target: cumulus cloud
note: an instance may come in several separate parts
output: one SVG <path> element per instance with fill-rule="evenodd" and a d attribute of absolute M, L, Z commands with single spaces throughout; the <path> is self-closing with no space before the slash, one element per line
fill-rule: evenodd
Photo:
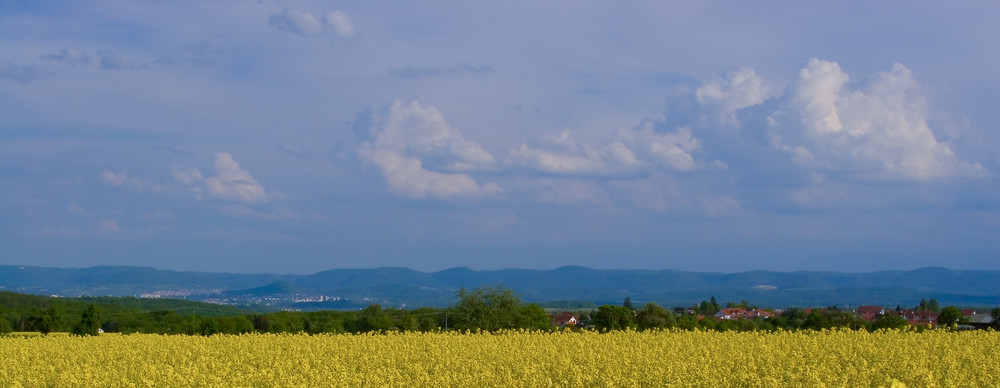
<path fill-rule="evenodd" d="M 61 49 L 57 54 L 51 54 L 43 55 L 39 57 L 41 59 L 65 63 L 73 66 L 80 65 L 89 65 L 91 61 L 91 57 L 84 51 L 80 49 L 71 47 Z"/>
<path fill-rule="evenodd" d="M 741 109 L 759 104 L 767 100 L 776 94 L 774 88 L 767 83 L 763 78 L 759 77 L 753 69 L 741 68 L 725 77 L 717 77 L 705 82 L 695 90 L 695 96 L 697 101 L 707 112 L 714 123 L 719 123 L 730 126 L 736 126 L 740 124 L 735 113 Z"/>
<path fill-rule="evenodd" d="M 773 148 L 790 155 L 794 163 L 810 168 L 847 172 L 866 179 L 887 180 L 923 180 L 942 177 L 984 174 L 985 170 L 979 165 L 960 161 L 948 144 L 938 141 L 930 127 L 925 96 L 907 68 L 900 64 L 893 65 L 890 71 L 876 74 L 863 86 L 852 89 L 848 83 L 850 77 L 834 62 L 812 59 L 799 73 L 798 77 L 782 100 L 781 108 L 769 115 L 769 141 Z"/>
<path fill-rule="evenodd" d="M 101 182 L 109 184 L 116 186 L 121 186 L 125 184 L 128 180 L 127 173 L 123 171 L 118 173 L 111 171 L 103 171 L 99 173 L 98 177 Z"/>
<path fill-rule="evenodd" d="M 344 12 L 337 10 L 325 14 L 323 18 L 324 25 L 332 30 L 337 35 L 343 38 L 349 38 L 355 36 L 355 28 L 352 22 Z"/>
<path fill-rule="evenodd" d="M 270 199 L 270 195 L 252 176 L 249 172 L 240 168 L 238 164 L 230 154 L 222 152 L 217 154 L 214 168 L 217 175 L 206 177 L 196 168 L 183 169 L 175 168 L 173 172 L 173 177 L 177 182 L 188 186 L 196 196 L 200 198 L 205 189 L 211 197 L 220 199 L 246 203 L 264 202 Z"/>
<path fill-rule="evenodd" d="M 564 130 L 557 136 L 549 136 L 542 139 L 538 145 L 530 146 L 523 144 L 509 151 L 506 162 L 511 165 L 524 170 L 546 174 L 578 176 L 611 176 L 622 178 L 647 175 L 652 171 L 662 170 L 685 171 L 697 168 L 692 152 L 699 148 L 699 143 L 685 127 L 675 132 L 657 133 L 650 122 L 644 122 L 634 129 L 618 131 L 616 138 L 608 144 L 598 147 L 577 143 L 569 130 Z"/>
<path fill-rule="evenodd" d="M 349 18 L 344 12 L 337 10 L 326 13 L 321 18 L 310 12 L 290 7 L 284 9 L 281 13 L 269 16 L 269 25 L 277 29 L 299 35 L 306 36 L 317 35 L 328 31 L 342 38 L 349 38 L 355 36 L 355 27 Z"/>
<path fill-rule="evenodd" d="M 127 171 L 122 171 L 116 172 L 108 170 L 99 172 L 98 176 L 98 180 L 102 183 L 118 187 L 127 186 L 137 190 L 145 190 L 160 191 L 164 190 L 164 187 L 158 184 L 149 181 L 145 179 L 129 177 Z"/>
<path fill-rule="evenodd" d="M 467 173 L 491 168 L 494 161 L 493 156 L 474 142 L 463 139 L 460 131 L 450 126 L 435 107 L 415 100 L 411 101 L 395 100 L 389 107 L 376 111 L 369 109 L 359 114 L 355 122 L 355 129 L 359 142 L 357 152 L 362 159 L 375 165 L 379 168 L 392 191 L 414 198 L 474 197 L 501 192 L 500 186 L 491 182 L 480 185 Z"/>

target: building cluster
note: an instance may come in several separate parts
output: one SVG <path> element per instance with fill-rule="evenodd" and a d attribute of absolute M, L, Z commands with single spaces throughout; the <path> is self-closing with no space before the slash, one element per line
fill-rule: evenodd
<path fill-rule="evenodd" d="M 938 323 L 938 313 L 927 310 L 888 308 L 881 306 L 860 306 L 853 310 L 854 314 L 863 319 L 872 322 L 883 316 L 894 315 L 904 318 L 910 325 L 936 327 Z M 758 319 L 762 320 L 781 315 L 784 311 L 780 309 L 773 310 L 769 309 L 745 308 L 739 307 L 735 308 L 723 308 L 713 315 L 697 315 L 698 320 L 707 319 L 713 319 L 718 321 L 733 320 L 753 320 Z M 979 329 L 991 326 L 995 320 L 990 313 L 984 313 L 970 309 L 960 310 L 964 318 L 960 327 L 966 329 Z M 557 327 L 578 326 L 581 315 L 570 312 L 560 312 L 549 315 L 552 325 Z M 819 309 L 805 308 L 804 313 L 808 315 L 815 310 L 823 311 L 827 309 Z M 687 312 L 695 315 L 695 310 L 691 309 Z"/>

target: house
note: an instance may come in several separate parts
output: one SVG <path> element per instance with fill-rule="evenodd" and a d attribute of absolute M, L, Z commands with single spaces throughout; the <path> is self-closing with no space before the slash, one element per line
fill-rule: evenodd
<path fill-rule="evenodd" d="M 770 311 L 754 309 L 734 308 L 725 308 L 716 313 L 714 317 L 717 320 L 738 320 L 742 319 L 746 320 L 750 320 L 757 318 L 765 319 L 770 317 L 774 314 Z"/>
<path fill-rule="evenodd" d="M 579 316 L 577 314 L 570 312 L 560 312 L 550 317 L 550 321 L 552 325 L 557 327 L 576 326 L 578 323 Z"/>
<path fill-rule="evenodd" d="M 993 326 L 995 319 L 989 314 L 974 314 L 967 317 L 968 321 L 968 325 L 976 329 L 985 329 Z"/>
<path fill-rule="evenodd" d="M 885 313 L 885 308 L 881 306 L 859 306 L 856 311 L 857 315 L 863 319 L 869 321 L 873 321 L 877 318 Z"/>

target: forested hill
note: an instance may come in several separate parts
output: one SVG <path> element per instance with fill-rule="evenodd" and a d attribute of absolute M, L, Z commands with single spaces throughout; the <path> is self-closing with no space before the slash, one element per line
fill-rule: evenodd
<path fill-rule="evenodd" d="M 990 306 L 1000 304 L 1000 271 L 925 268 L 909 271 L 886 271 L 866 273 L 756 271 L 735 273 L 711 273 L 668 270 L 601 270 L 571 266 L 548 270 L 513 269 L 478 271 L 467 268 L 456 268 L 435 272 L 421 272 L 404 268 L 336 269 L 309 275 L 243 274 L 173 271 L 142 267 L 101 267 L 65 269 L 24 266 L 0 266 L 0 290 L 47 295 L 76 296 L 154 296 L 189 299 L 232 304 L 267 304 L 275 307 L 311 309 L 364 307 L 373 302 L 392 307 L 446 306 L 451 303 L 457 289 L 488 284 L 502 284 L 513 289 L 529 302 L 580 301 L 599 303 L 619 303 L 627 296 L 636 302 L 651 301 L 670 306 L 690 305 L 713 296 L 722 301 L 750 301 L 763 307 L 850 305 L 874 304 L 912 306 L 922 298 L 935 298 L 945 304 Z"/>

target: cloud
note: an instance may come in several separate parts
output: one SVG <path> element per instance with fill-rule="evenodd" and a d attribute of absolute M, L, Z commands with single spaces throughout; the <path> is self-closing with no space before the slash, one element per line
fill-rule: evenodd
<path fill-rule="evenodd" d="M 100 68 L 107 70 L 140 70 L 146 68 L 146 66 L 138 63 L 126 56 L 118 53 L 112 50 L 100 50 L 96 53 L 100 58 Z"/>
<path fill-rule="evenodd" d="M 26 65 L 22 65 L 6 60 L 0 60 L 0 79 L 8 79 L 20 83 L 27 83 L 41 77 L 43 73 L 41 68 L 34 64 Z"/>
<path fill-rule="evenodd" d="M 41 59 L 65 63 L 73 66 L 80 65 L 89 65 L 91 61 L 91 57 L 84 51 L 80 49 L 71 47 L 67 47 L 60 50 L 58 53 L 54 54 L 43 55 L 39 57 Z"/>
<path fill-rule="evenodd" d="M 98 221 L 97 228 L 99 232 L 112 233 L 117 233 L 121 231 L 117 219 L 110 218 L 106 218 Z"/>
<path fill-rule="evenodd" d="M 557 136 L 544 137 L 535 147 L 524 144 L 510 150 L 505 161 L 509 164 L 526 171 L 557 175 L 578 176 L 599 176 L 623 178 L 634 178 L 648 175 L 652 171 L 664 170 L 683 171 L 697 169 L 699 165 L 692 156 L 692 152 L 699 148 L 699 142 L 692 135 L 690 130 L 681 127 L 677 132 L 655 133 L 652 123 L 645 121 L 631 130 L 619 130 L 615 139 L 605 146 L 597 147 L 577 143 L 569 130 L 564 130 Z"/>
<path fill-rule="evenodd" d="M 145 190 L 160 191 L 164 190 L 164 187 L 144 179 L 134 178 L 129 177 L 126 171 L 113 172 L 113 171 L 106 170 L 98 173 L 98 179 L 100 182 L 114 186 L 121 187 L 127 185 L 136 190 Z"/>
<path fill-rule="evenodd" d="M 109 184 L 116 186 L 123 186 L 128 180 L 127 174 L 124 171 L 117 173 L 110 171 L 101 171 L 98 177 L 101 182 Z"/>
<path fill-rule="evenodd" d="M 446 67 L 412 66 L 409 65 L 402 68 L 390 69 L 390 75 L 407 78 L 427 78 L 441 76 L 463 74 L 463 73 L 472 74 L 484 74 L 497 71 L 493 68 L 488 66 L 475 66 L 468 63 L 464 63 L 460 65 Z"/>
<path fill-rule="evenodd" d="M 713 123 L 736 127 L 740 124 L 735 112 L 746 107 L 757 105 L 767 100 L 776 94 L 774 88 L 767 84 L 753 69 L 741 68 L 725 77 L 717 77 L 705 82 L 694 91 L 695 97 L 701 108 L 708 112 Z"/>
<path fill-rule="evenodd" d="M 335 34 L 343 38 L 349 38 L 355 36 L 355 28 L 352 22 L 344 12 L 337 10 L 325 14 L 323 18 L 324 25 L 332 29 Z"/>
<path fill-rule="evenodd" d="M 782 100 L 780 108 L 768 115 L 769 125 L 768 132 L 771 147 L 790 156 L 794 163 L 808 168 L 846 172 L 864 179 L 883 180 L 923 180 L 946 177 L 983 175 L 988 172 L 981 166 L 960 161 L 948 144 L 938 141 L 930 127 L 926 98 L 908 68 L 900 64 L 893 65 L 890 71 L 877 73 L 865 85 L 852 89 L 848 83 L 850 77 L 834 62 L 812 59 L 799 73 L 798 77 Z"/>
<path fill-rule="evenodd" d="M 217 176 L 206 177 L 196 168 L 183 169 L 175 168 L 172 176 L 177 182 L 188 186 L 200 200 L 203 190 L 207 190 L 212 197 L 220 199 L 246 203 L 266 202 L 271 198 L 268 192 L 253 178 L 249 172 L 240 168 L 238 164 L 230 154 L 222 152 L 217 154 L 214 168 Z"/>
<path fill-rule="evenodd" d="M 311 12 L 289 7 L 284 9 L 281 13 L 269 16 L 269 25 L 277 29 L 303 36 L 309 36 L 316 35 L 329 31 L 341 38 L 350 38 L 354 36 L 356 32 L 353 24 L 349 18 L 344 12 L 337 10 L 326 13 L 321 19 Z"/>
<path fill-rule="evenodd" d="M 418 198 L 475 197 L 498 193 L 502 190 L 496 183 L 490 182 L 480 185 L 468 173 L 492 168 L 495 158 L 477 144 L 464 139 L 460 131 L 451 127 L 434 107 L 416 100 L 404 101 L 396 99 L 390 106 L 377 111 L 369 109 L 359 114 L 354 127 L 360 143 L 356 150 L 361 159 L 376 165 L 381 171 L 391 190 L 407 197 Z"/>

